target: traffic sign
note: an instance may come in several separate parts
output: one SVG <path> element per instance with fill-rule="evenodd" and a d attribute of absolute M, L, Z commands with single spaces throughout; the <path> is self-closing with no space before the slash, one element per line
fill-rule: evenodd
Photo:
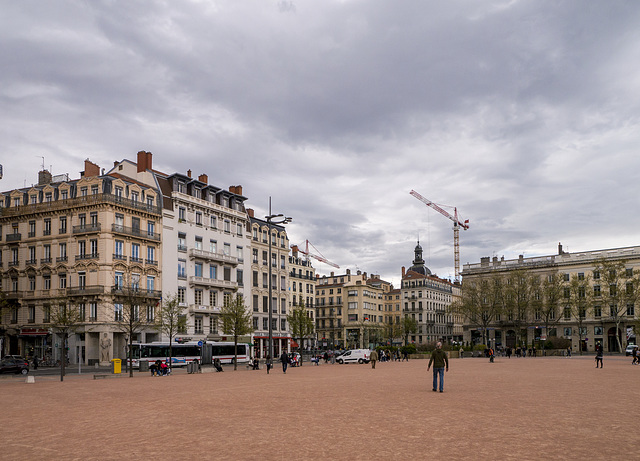
<path fill-rule="evenodd" d="M 197 345 L 198 343 L 198 347 L 199 345 L 200 347 L 204 344 L 203 343 L 202 341 L 198 341 Z"/>

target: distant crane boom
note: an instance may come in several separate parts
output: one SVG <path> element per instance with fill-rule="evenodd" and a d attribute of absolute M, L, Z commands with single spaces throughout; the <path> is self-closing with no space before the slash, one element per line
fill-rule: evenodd
<path fill-rule="evenodd" d="M 328 260 L 307 240 L 305 240 L 305 249 L 303 250 L 298 247 L 298 251 L 308 257 L 310 257 L 336 268 L 339 268 L 340 266 Z M 317 253 L 318 254 L 310 253 L 309 248 L 310 244 Z M 293 246 L 297 247 L 296 245 Z"/>
<path fill-rule="evenodd" d="M 452 215 L 446 211 L 437 204 L 427 199 L 417 192 L 413 190 L 409 193 L 429 207 L 433 208 L 441 214 L 453 221 L 454 241 L 454 254 L 455 276 L 455 280 L 459 282 L 459 269 L 460 265 L 459 256 L 459 229 L 460 227 L 466 230 L 469 228 L 469 220 L 461 221 L 458 216 L 457 210 L 454 206 L 454 215 Z"/>

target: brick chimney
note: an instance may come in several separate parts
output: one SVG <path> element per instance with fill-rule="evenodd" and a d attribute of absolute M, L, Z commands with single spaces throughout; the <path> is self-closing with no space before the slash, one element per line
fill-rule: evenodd
<path fill-rule="evenodd" d="M 192 173 L 190 169 L 187 171 L 187 175 L 190 179 L 192 177 Z"/>
<path fill-rule="evenodd" d="M 405 266 L 402 266 L 402 276 L 403 278 L 406 274 L 406 271 Z"/>
<path fill-rule="evenodd" d="M 208 184 L 208 176 L 205 174 L 201 174 L 200 176 L 199 174 L 198 180 L 203 183 Z"/>
<path fill-rule="evenodd" d="M 234 186 L 229 186 L 228 190 L 230 190 L 228 191 L 235 194 L 236 192 L 236 187 Z"/>
<path fill-rule="evenodd" d="M 148 170 L 152 169 L 152 152 L 139 151 L 137 154 L 137 172 L 139 173 Z"/>
<path fill-rule="evenodd" d="M 238 195 L 242 195 L 242 187 L 243 186 L 240 185 L 236 186 L 236 192 L 234 192 Z"/>
<path fill-rule="evenodd" d="M 83 177 L 90 177 L 99 176 L 100 174 L 100 167 L 87 159 L 84 162 L 84 172 Z"/>
<path fill-rule="evenodd" d="M 297 258 L 298 256 L 298 246 L 296 245 L 291 246 L 292 252 L 293 257 Z"/>
<path fill-rule="evenodd" d="M 254 210 L 250 208 L 247 208 L 246 210 L 248 215 L 252 218 L 254 217 Z"/>

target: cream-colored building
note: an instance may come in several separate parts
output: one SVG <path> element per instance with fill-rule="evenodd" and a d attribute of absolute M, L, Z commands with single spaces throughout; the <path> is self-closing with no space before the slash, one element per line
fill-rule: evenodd
<path fill-rule="evenodd" d="M 42 360 L 60 360 L 60 338 L 52 331 L 51 306 L 62 301 L 80 312 L 81 322 L 69 339 L 67 355 L 71 363 L 106 364 L 113 358 L 124 358 L 126 353 L 126 336 L 121 323 L 123 312 L 123 296 L 129 286 L 145 294 L 145 303 L 139 307 L 138 315 L 149 325 L 153 323 L 162 288 L 161 196 L 158 189 L 145 184 L 139 177 L 152 175 L 146 156 L 139 157 L 139 162 L 128 175 L 123 171 L 106 174 L 98 166 L 86 159 L 81 178 L 70 180 L 68 175 L 53 176 L 46 170 L 40 172 L 37 185 L 0 194 L 0 283 L 8 304 L 0 319 L 0 353 L 5 354 L 36 355 Z M 138 340 L 157 339 L 157 332 L 151 327 L 140 329 Z"/>
<path fill-rule="evenodd" d="M 623 290 L 637 290 L 640 267 L 640 247 L 630 247 L 570 253 L 563 250 L 559 243 L 558 254 L 536 257 L 513 259 L 509 260 L 485 257 L 478 263 L 463 265 L 463 287 L 480 283 L 493 277 L 500 277 L 505 283 L 509 283 L 509 276 L 517 272 L 537 277 L 543 283 L 556 274 L 564 284 L 561 297 L 557 304 L 557 310 L 552 312 L 549 332 L 544 326 L 544 312 L 533 305 L 526 306 L 520 319 L 513 310 L 501 309 L 487 328 L 489 343 L 497 347 L 517 347 L 517 339 L 529 347 L 533 344 L 540 348 L 539 341 L 551 337 L 562 337 L 570 340 L 574 351 L 594 351 L 596 345 L 602 345 L 604 351 L 618 352 L 618 339 L 623 348 L 629 343 L 636 343 L 634 330 L 638 320 L 638 310 L 634 300 L 620 306 L 608 305 L 607 293 L 612 289 L 606 275 L 597 270 L 604 260 L 609 263 L 619 263 L 624 266 L 624 271 L 616 281 L 627 286 Z M 575 279 L 583 291 L 579 293 L 588 303 L 581 314 L 581 325 L 569 306 L 573 294 L 569 284 Z M 482 339 L 483 328 L 467 322 L 464 327 L 464 341 L 478 344 Z M 542 294 L 531 293 L 530 299 L 543 299 L 545 295 L 542 288 Z M 620 324 L 616 333 L 616 317 Z"/>
<path fill-rule="evenodd" d="M 253 313 L 253 340 L 255 356 L 263 358 L 268 354 L 269 326 L 269 263 L 271 267 L 272 308 L 271 319 L 274 357 L 278 357 L 282 352 L 291 350 L 291 336 L 287 320 L 290 305 L 289 286 L 289 269 L 288 265 L 289 251 L 289 240 L 284 226 L 275 224 L 268 224 L 266 220 L 255 218 L 253 209 L 246 209 L 249 215 L 251 230 L 251 291 L 250 305 Z M 271 255 L 269 256 L 269 245 L 271 245 Z"/>
<path fill-rule="evenodd" d="M 288 258 L 289 280 L 290 308 L 301 305 L 303 303 L 308 317 L 312 322 L 314 326 L 314 331 L 309 337 L 305 338 L 300 346 L 304 350 L 309 350 L 317 348 L 317 337 L 315 329 L 315 297 L 316 277 L 315 268 L 313 267 L 309 258 L 302 255 L 299 251 L 297 246 L 293 245 L 291 249 L 291 253 Z"/>
<path fill-rule="evenodd" d="M 366 272 L 357 271 L 354 275 L 348 269 L 345 274 L 325 276 L 318 278 L 316 288 L 316 325 L 320 346 L 331 349 L 336 348 L 365 348 L 384 343 L 385 337 L 385 310 L 386 301 L 384 296 L 393 289 L 392 285 L 375 275 L 368 278 Z"/>
<path fill-rule="evenodd" d="M 403 315 L 417 321 L 417 331 L 409 336 L 409 341 L 417 345 L 431 343 L 438 341 L 449 343 L 462 340 L 462 322 L 458 315 L 455 315 L 452 309 L 452 304 L 461 296 L 461 289 L 460 285 L 438 277 L 432 274 L 426 266 L 422 256 L 422 248 L 418 243 L 414 250 L 415 256 L 413 264 L 408 270 L 402 269 L 402 278 L 401 295 L 403 306 Z"/>

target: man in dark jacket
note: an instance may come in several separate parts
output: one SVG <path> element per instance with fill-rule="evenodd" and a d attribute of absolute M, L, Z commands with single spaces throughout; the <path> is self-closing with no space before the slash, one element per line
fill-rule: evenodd
<path fill-rule="evenodd" d="M 282 352 L 280 358 L 281 363 L 282 361 L 283 373 L 286 373 L 287 367 L 289 363 L 289 358 L 286 352 Z"/>
<path fill-rule="evenodd" d="M 438 376 L 440 377 L 439 390 L 442 394 L 443 390 L 443 384 L 445 368 L 448 373 L 448 358 L 446 352 L 442 350 L 442 343 L 438 342 L 436 345 L 436 348 L 432 353 L 429 361 L 427 370 L 429 370 L 432 364 L 434 365 L 433 372 L 433 386 L 432 390 L 436 393 L 438 381 Z"/>

